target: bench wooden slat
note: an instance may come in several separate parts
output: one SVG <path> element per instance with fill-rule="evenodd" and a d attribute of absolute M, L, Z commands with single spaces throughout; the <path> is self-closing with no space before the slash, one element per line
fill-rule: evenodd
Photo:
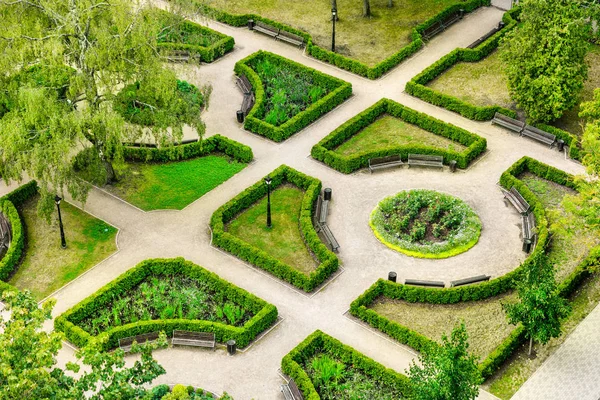
<path fill-rule="evenodd" d="M 372 173 L 375 169 L 386 168 L 403 165 L 400 155 L 391 155 L 384 157 L 372 158 L 368 160 L 369 167 L 369 171 Z"/>
<path fill-rule="evenodd" d="M 243 102 L 242 100 L 241 110 L 244 114 L 244 116 L 248 116 L 247 115 L 254 106 L 255 102 L 255 98 L 253 93 L 249 93 L 244 95 Z"/>
<path fill-rule="evenodd" d="M 423 39 L 428 40 L 434 36 L 448 28 L 455 23 L 462 19 L 463 15 L 460 11 L 456 11 L 448 16 L 445 20 L 436 22 L 431 26 L 423 31 L 422 35 Z"/>
<path fill-rule="evenodd" d="M 280 30 L 277 28 L 267 24 L 260 21 L 256 21 L 255 20 L 253 29 L 257 31 L 265 34 L 274 38 L 276 38 L 279 33 Z"/>
<path fill-rule="evenodd" d="M 552 148 L 556 140 L 556 136 L 540 129 L 534 127 L 530 125 L 526 125 L 526 126 L 521 133 L 521 136 L 526 136 L 543 143 L 548 144 Z"/>
<path fill-rule="evenodd" d="M 408 157 L 408 163 L 409 167 L 412 165 L 421 166 L 436 167 L 443 168 L 443 156 L 435 155 L 410 154 L 409 154 Z"/>
<path fill-rule="evenodd" d="M 535 219 L 533 213 L 530 213 L 526 215 L 522 215 L 522 228 L 523 240 L 532 240 L 534 237 L 535 223 Z"/>
<path fill-rule="evenodd" d="M 520 214 L 525 215 L 529 213 L 530 209 L 530 205 L 522 196 L 514 186 L 508 191 L 502 189 L 504 196 L 515 208 Z"/>
<path fill-rule="evenodd" d="M 242 75 L 236 78 L 236 84 L 243 94 L 250 94 L 252 91 L 252 86 L 250 82 L 246 76 Z"/>
<path fill-rule="evenodd" d="M 491 277 L 488 275 L 478 275 L 480 276 L 475 276 L 473 277 L 456 280 L 450 282 L 450 287 L 455 287 L 469 284 L 473 283 L 477 283 L 485 281 L 488 281 Z"/>
<path fill-rule="evenodd" d="M 445 287 L 445 283 L 441 281 L 418 280 L 414 279 L 406 279 L 405 281 L 405 285 L 421 286 L 434 287 L 438 287 L 442 288 Z"/>
<path fill-rule="evenodd" d="M 321 206 L 321 208 L 319 216 L 319 223 L 321 224 L 325 224 L 327 221 L 328 210 L 329 200 L 323 200 Z"/>
<path fill-rule="evenodd" d="M 281 386 L 281 390 L 286 400 L 303 400 L 303 396 L 293 379 L 289 379 L 291 380 L 286 384 Z"/>
<path fill-rule="evenodd" d="M 320 218 L 323 199 L 321 195 L 318 195 L 317 199 L 315 212 L 313 216 L 313 225 L 318 233 L 321 229 Z"/>
<path fill-rule="evenodd" d="M 339 248 L 339 244 L 333 235 L 327 224 L 321 224 L 321 229 L 326 239 L 329 243 L 332 250 L 332 251 L 337 252 Z"/>
<path fill-rule="evenodd" d="M 132 346 L 134 342 L 136 342 L 141 345 L 150 342 L 150 343 L 156 341 L 159 337 L 159 333 L 157 332 L 148 333 L 124 338 L 118 340 L 120 348 L 126 352 L 130 351 Z"/>
<path fill-rule="evenodd" d="M 216 348 L 215 334 L 211 332 L 196 332 L 190 331 L 174 330 L 173 332 L 172 345 L 181 345 L 201 347 Z"/>
<path fill-rule="evenodd" d="M 521 133 L 525 127 L 526 124 L 523 122 L 509 117 L 503 114 L 496 112 L 492 121 L 493 124 L 496 124 L 518 133 Z"/>
<path fill-rule="evenodd" d="M 283 30 L 279 30 L 279 35 L 275 38 L 282 40 L 300 47 L 304 44 L 304 38 L 295 34 Z"/>

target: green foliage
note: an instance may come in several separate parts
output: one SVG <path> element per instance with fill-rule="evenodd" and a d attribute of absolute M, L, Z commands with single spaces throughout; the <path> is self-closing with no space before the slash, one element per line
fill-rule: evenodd
<path fill-rule="evenodd" d="M 92 341 L 87 347 L 76 352 L 77 363 L 69 362 L 64 370 L 56 366 L 58 352 L 62 346 L 62 334 L 55 332 L 47 333 L 42 327 L 45 321 L 50 320 L 53 301 L 44 303 L 40 309 L 34 299 L 26 292 L 6 291 L 1 298 L 8 317 L 0 316 L 0 399 L 13 399 L 23 397 L 34 399 L 50 398 L 57 399 L 78 399 L 82 398 L 101 399 L 139 399 L 147 394 L 144 386 L 166 371 L 152 358 L 151 351 L 158 345 L 141 347 L 136 345 L 134 350 L 141 350 L 141 358 L 130 367 L 125 367 L 124 354 L 121 350 L 110 353 L 101 351 L 102 342 Z M 160 345 L 167 345 L 163 335 Z M 74 378 L 73 373 L 80 373 Z"/>
<path fill-rule="evenodd" d="M 587 76 L 587 68 L 585 57 L 588 48 L 587 40 L 590 36 L 590 24 L 586 19 L 588 13 L 579 0 L 525 0 L 520 2 L 522 23 L 514 30 L 507 34 L 503 43 L 501 56 L 505 62 L 511 96 L 533 121 L 548 122 L 561 117 L 563 112 L 573 107 L 577 102 L 579 93 Z"/>
<path fill-rule="evenodd" d="M 239 61 L 235 65 L 235 73 L 240 76 L 245 75 L 251 83 L 256 99 L 255 105 L 245 118 L 244 128 L 277 142 L 281 142 L 302 129 L 336 107 L 348 98 L 353 93 L 351 84 L 318 71 L 269 52 L 259 51 Z M 312 87 L 319 87 L 326 95 L 308 105 L 308 101 L 312 101 L 310 91 Z M 316 97 L 321 96 L 316 90 L 311 94 Z M 295 90 L 295 85 L 301 85 Z"/>
<path fill-rule="evenodd" d="M 394 399 L 406 397 L 410 392 L 410 385 L 408 380 L 405 376 L 387 368 L 317 329 L 282 359 L 281 368 L 283 372 L 294 380 L 306 400 L 331 399 L 356 399 L 361 398 Z"/>
<path fill-rule="evenodd" d="M 467 250 L 477 243 L 481 229 L 481 222 L 472 209 L 465 203 L 457 198 L 434 191 L 418 189 L 399 193 L 382 200 L 371 215 L 370 224 L 379 240 L 389 247 L 411 256 L 429 258 L 444 258 L 456 255 Z"/>
<path fill-rule="evenodd" d="M 287 181 L 305 191 L 300 214 L 300 229 L 307 245 L 320 262 L 319 266 L 308 275 L 272 257 L 265 252 L 231 234 L 224 229 L 225 225 L 232 220 L 241 212 L 255 203 L 267 194 L 267 187 L 262 179 L 238 195 L 215 211 L 211 217 L 212 243 L 216 246 L 235 255 L 241 259 L 267 271 L 276 276 L 307 292 L 312 291 L 338 269 L 339 259 L 321 241 L 316 232 L 312 222 L 315 202 L 321 190 L 321 182 L 316 179 L 303 174 L 283 164 L 269 175 L 272 179 L 271 189 L 274 190 Z"/>
<path fill-rule="evenodd" d="M 444 163 L 448 164 L 451 160 L 456 160 L 458 168 L 465 168 L 478 156 L 485 151 L 487 144 L 486 139 L 462 129 L 406 107 L 389 99 L 383 99 L 343 124 L 323 139 L 311 149 L 312 157 L 343 173 L 350 173 L 358 169 L 367 167 L 369 158 L 380 157 L 390 155 L 400 155 L 403 160 L 407 160 L 409 153 L 439 155 L 444 156 Z M 386 149 L 353 154 L 349 156 L 341 155 L 333 150 L 374 122 L 377 118 L 386 113 L 392 116 L 417 126 L 429 132 L 457 142 L 468 148 L 461 152 L 452 150 L 419 145 L 403 146 L 393 146 Z"/>
<path fill-rule="evenodd" d="M 516 19 L 521 9 L 517 7 L 504 14 L 503 19 L 506 25 L 504 28 L 473 49 L 467 49 L 459 48 L 452 51 L 425 69 L 406 84 L 406 92 L 425 101 L 458 113 L 467 118 L 479 121 L 491 120 L 496 112 L 515 118 L 516 112 L 497 106 L 480 107 L 465 102 L 457 98 L 432 89 L 426 86 L 430 82 L 460 62 L 476 62 L 486 57 L 495 50 L 503 37 L 517 25 Z"/>
<path fill-rule="evenodd" d="M 108 308 L 116 298 L 127 296 L 144 281 L 153 277 L 176 275 L 183 276 L 202 283 L 208 293 L 212 293 L 223 302 L 229 301 L 237 304 L 254 316 L 238 327 L 215 321 L 187 319 L 176 310 L 167 311 L 160 319 L 148 319 L 113 327 L 96 337 L 107 337 L 102 348 L 109 349 L 118 347 L 118 339 L 146 333 L 164 331 L 169 338 L 174 330 L 181 330 L 207 332 L 214 332 L 217 341 L 236 340 L 239 347 L 244 347 L 259 334 L 272 325 L 277 318 L 277 309 L 273 306 L 202 268 L 181 258 L 174 259 L 153 259 L 142 262 L 102 288 L 94 294 L 81 302 L 55 319 L 55 329 L 63 332 L 68 340 L 79 347 L 85 346 L 94 337 L 83 329 L 85 321 L 95 317 L 103 310 Z M 165 303 L 162 308 L 163 312 L 169 306 Z"/>
<path fill-rule="evenodd" d="M 474 400 L 479 394 L 479 385 L 483 380 L 477 366 L 476 357 L 468 354 L 468 336 L 464 323 L 453 329 L 449 339 L 445 334 L 442 338 L 442 346 L 431 346 L 424 354 L 419 357 L 419 363 L 413 362 L 410 367 L 408 375 L 413 389 L 410 399 L 419 400 Z"/>

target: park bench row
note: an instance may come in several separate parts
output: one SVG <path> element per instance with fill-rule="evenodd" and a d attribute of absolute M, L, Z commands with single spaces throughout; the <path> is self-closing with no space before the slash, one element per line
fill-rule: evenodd
<path fill-rule="evenodd" d="M 521 215 L 522 221 L 521 229 L 522 231 L 523 251 L 529 253 L 535 238 L 535 219 L 530 206 L 515 187 L 513 187 L 508 191 L 502 189 L 504 196 L 515 208 Z"/>
<path fill-rule="evenodd" d="M 407 166 L 418 166 L 439 168 L 443 168 L 443 156 L 436 155 L 408 154 Z M 400 166 L 404 164 L 399 155 L 392 155 L 384 157 L 372 158 L 368 160 L 369 170 L 371 173 L 375 170 L 385 168 Z M 450 169 L 453 173 L 456 169 L 456 161 L 452 160 L 450 163 Z"/>
<path fill-rule="evenodd" d="M 556 144 L 559 151 L 563 151 L 565 142 L 561 139 L 557 140 L 555 135 L 552 134 L 527 124 L 525 122 L 517 120 L 497 112 L 492 120 L 492 123 L 499 125 L 512 131 L 517 133 L 521 136 L 526 136 L 537 141 L 549 145 L 551 149 Z"/>
<path fill-rule="evenodd" d="M 437 22 L 422 32 L 422 36 L 424 40 L 429 40 L 436 35 L 441 32 L 445 30 L 455 23 L 459 21 L 463 18 L 465 10 L 461 9 L 451 14 L 445 19 Z"/>
<path fill-rule="evenodd" d="M 236 84 L 243 94 L 244 95 L 240 110 L 237 112 L 237 116 L 238 122 L 242 123 L 249 112 L 253 107 L 255 103 L 255 98 L 251 83 L 245 75 L 236 78 Z"/>
<path fill-rule="evenodd" d="M 450 287 L 457 287 L 480 282 L 487 281 L 491 278 L 489 275 L 480 275 L 472 277 L 451 281 L 450 283 Z M 404 285 L 431 287 L 445 288 L 445 282 L 441 281 L 422 280 L 414 279 L 405 279 Z"/>
<path fill-rule="evenodd" d="M 304 45 L 304 38 L 300 36 L 275 27 L 271 25 L 264 23 L 260 21 L 248 20 L 248 29 L 256 31 L 265 34 L 277 40 L 281 40 L 294 45 L 301 47 Z"/>
<path fill-rule="evenodd" d="M 330 198 L 325 199 L 320 194 L 317 199 L 316 208 L 315 212 L 313 215 L 313 224 L 318 232 L 321 232 L 324 237 L 329 245 L 332 251 L 337 252 L 340 246 L 327 224 L 327 215 L 328 217 Z"/>
<path fill-rule="evenodd" d="M 196 332 L 177 330 L 173 330 L 172 345 L 180 345 L 200 347 L 211 348 L 214 350 L 216 347 L 215 335 L 211 332 Z M 143 344 L 155 342 L 159 337 L 159 333 L 157 332 L 148 333 L 119 339 L 119 347 L 126 352 L 130 351 L 133 344 L 135 342 L 141 345 Z"/>

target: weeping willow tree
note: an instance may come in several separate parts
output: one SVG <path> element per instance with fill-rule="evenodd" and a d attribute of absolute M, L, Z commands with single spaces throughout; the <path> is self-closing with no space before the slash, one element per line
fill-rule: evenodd
<path fill-rule="evenodd" d="M 38 180 L 41 197 L 39 209 L 42 215 L 51 212 L 53 193 L 68 191 L 75 200 L 85 201 L 90 185 L 78 177 L 73 168 L 74 155 L 86 148 L 101 161 L 96 172 L 108 181 L 115 179 L 115 171 L 123 166 L 123 143 L 135 141 L 145 135 L 151 135 L 156 142 L 165 145 L 181 140 L 183 124 L 190 125 L 201 137 L 204 132 L 199 109 L 181 97 L 176 75 L 164 65 L 157 48 L 157 36 L 166 28 L 164 18 L 157 18 L 157 12 L 141 1 L 112 0 L 0 0 L 0 18 L 3 22 L 0 37 L 0 122 L 0 174 L 7 183 L 29 177 Z M 140 106 L 152 109 L 158 104 L 164 108 L 156 113 L 153 125 L 144 127 L 126 122 L 113 106 L 120 90 L 135 83 L 151 94 L 151 102 Z M 173 117 L 184 114 L 185 118 Z"/>

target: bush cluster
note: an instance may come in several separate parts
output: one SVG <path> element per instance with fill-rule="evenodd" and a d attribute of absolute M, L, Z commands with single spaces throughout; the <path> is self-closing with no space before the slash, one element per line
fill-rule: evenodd
<path fill-rule="evenodd" d="M 218 134 L 192 143 L 163 148 L 143 147 L 124 147 L 123 156 L 125 160 L 135 162 L 166 162 L 176 160 L 182 160 L 204 156 L 214 152 L 219 152 L 227 155 L 240 162 L 247 163 L 253 161 L 253 153 L 251 148 L 238 142 Z"/>
<path fill-rule="evenodd" d="M 406 92 L 425 101 L 458 113 L 467 118 L 479 121 L 483 121 L 492 119 L 495 113 L 499 112 L 513 118 L 516 118 L 516 112 L 499 106 L 493 106 L 481 107 L 470 104 L 453 96 L 445 94 L 427 87 L 426 85 L 459 62 L 476 62 L 487 56 L 498 47 L 499 42 L 503 36 L 517 25 L 516 17 L 520 11 L 518 7 L 504 14 L 503 21 L 507 26 L 473 49 L 458 48 L 443 57 L 414 77 L 411 81 L 407 83 L 405 88 Z"/>
<path fill-rule="evenodd" d="M 438 22 L 444 20 L 450 15 L 462 9 L 466 12 L 471 12 L 479 7 L 490 5 L 490 0 L 468 0 L 463 3 L 452 5 L 428 20 L 416 26 L 411 33 L 411 42 L 389 57 L 372 67 L 343 55 L 325 49 L 313 43 L 312 36 L 304 32 L 264 17 L 254 14 L 248 14 L 238 15 L 219 10 L 201 3 L 197 3 L 199 10 L 204 14 L 215 20 L 234 26 L 239 27 L 247 25 L 249 20 L 260 21 L 285 31 L 295 34 L 304 38 L 306 45 L 306 52 L 315 58 L 356 74 L 371 79 L 377 79 L 419 50 L 423 45 L 422 32 Z"/>
<path fill-rule="evenodd" d="M 171 389 L 168 384 L 162 384 L 154 387 L 150 390 L 144 399 L 149 400 L 175 399 L 186 400 L 208 400 L 212 399 L 233 400 L 229 395 L 225 394 L 221 396 L 217 396 L 201 388 L 195 388 L 192 386 L 185 386 L 180 384 L 176 385 Z M 168 394 L 172 393 L 172 395 Z"/>
<path fill-rule="evenodd" d="M 420 351 L 431 345 L 436 345 L 435 342 L 413 330 L 378 314 L 368 307 L 380 296 L 412 302 L 435 304 L 452 304 L 465 301 L 477 301 L 501 294 L 513 289 L 525 270 L 527 264 L 531 262 L 539 252 L 544 252 L 549 241 L 548 222 L 545 210 L 539 199 L 523 182 L 518 179 L 519 175 L 527 171 L 540 177 L 577 190 L 577 188 L 572 176 L 555 168 L 528 157 L 523 157 L 502 174 L 500 184 L 507 189 L 515 186 L 530 205 L 536 219 L 537 239 L 535 249 L 519 267 L 504 275 L 486 282 L 454 288 L 436 289 L 404 285 L 381 279 L 351 303 L 350 313 L 402 343 Z M 525 335 L 522 326 L 518 326 L 500 345 L 481 362 L 479 367 L 484 378 L 491 376 L 523 341 Z M 597 248 L 582 262 L 578 268 L 561 283 L 560 288 L 561 294 L 565 295 L 572 292 L 581 281 L 600 265 L 600 248 Z"/>
<path fill-rule="evenodd" d="M 405 398 L 410 394 L 410 382 L 407 377 L 393 370 L 389 369 L 360 353 L 353 348 L 344 344 L 317 329 L 282 359 L 281 368 L 283 372 L 294 380 L 306 400 L 318 400 L 320 397 L 303 366 L 306 361 L 319 353 L 324 353 L 343 363 L 359 369 L 372 378 L 397 389 Z"/>
<path fill-rule="evenodd" d="M 290 183 L 305 191 L 301 207 L 299 227 L 302 235 L 308 247 L 315 255 L 320 263 L 318 267 L 308 275 L 301 272 L 289 265 L 278 260 L 261 250 L 226 231 L 225 225 L 243 211 L 267 195 L 267 188 L 263 180 L 261 180 L 245 190 L 215 211 L 211 217 L 212 243 L 216 246 L 250 263 L 307 292 L 312 291 L 338 269 L 339 263 L 337 256 L 326 247 L 320 239 L 312 223 L 315 202 L 321 190 L 321 181 L 303 174 L 287 166 L 283 165 L 269 174 L 272 180 L 272 190 L 285 183 Z"/>
<path fill-rule="evenodd" d="M 259 51 L 237 62 L 234 69 L 235 73 L 239 76 L 245 75 L 252 85 L 256 100 L 255 104 L 246 117 L 244 125 L 245 129 L 268 138 L 277 142 L 281 142 L 310 124 L 345 101 L 352 93 L 352 85 L 340 79 L 335 78 L 303 65 L 266 51 Z M 309 75 L 313 84 L 326 90 L 328 94 L 315 102 L 299 113 L 276 126 L 265 121 L 267 101 L 264 84 L 256 71 L 250 66 L 267 59 L 271 64 L 280 68 L 290 74 Z"/>
<path fill-rule="evenodd" d="M 383 99 L 343 124 L 323 139 L 311 149 L 312 157 L 343 173 L 350 173 L 356 170 L 367 167 L 369 158 L 381 157 L 391 155 L 400 155 L 403 161 L 406 161 L 410 153 L 420 154 L 439 155 L 444 157 L 444 163 L 448 164 L 451 160 L 456 160 L 458 168 L 465 168 L 478 156 L 485 151 L 487 144 L 486 139 L 455 126 L 436 119 L 426 114 L 421 113 L 388 99 Z M 385 149 L 360 153 L 344 156 L 333 151 L 339 146 L 384 114 L 388 114 L 435 134 L 457 142 L 467 147 L 461 152 L 428 146 L 418 145 L 394 146 Z"/>
<path fill-rule="evenodd" d="M 84 347 L 93 336 L 77 325 L 84 319 L 109 306 L 115 297 L 130 290 L 149 277 L 158 275 L 183 274 L 191 278 L 205 281 L 213 291 L 222 293 L 224 297 L 242 305 L 255 315 L 240 328 L 215 322 L 179 319 L 165 319 L 135 322 L 113 328 L 101 334 L 109 337 L 104 346 L 106 350 L 118 347 L 118 339 L 134 336 L 146 333 L 164 331 L 168 337 L 172 337 L 173 330 L 180 330 L 206 332 L 214 332 L 217 342 L 236 340 L 238 346 L 243 348 L 249 344 L 255 337 L 268 328 L 276 321 L 278 313 L 276 307 L 238 287 L 222 279 L 215 274 L 182 258 L 173 259 L 152 259 L 144 261 L 106 285 L 91 296 L 76 305 L 55 319 L 54 326 L 56 330 L 62 331 L 70 342 L 79 347 Z"/>

